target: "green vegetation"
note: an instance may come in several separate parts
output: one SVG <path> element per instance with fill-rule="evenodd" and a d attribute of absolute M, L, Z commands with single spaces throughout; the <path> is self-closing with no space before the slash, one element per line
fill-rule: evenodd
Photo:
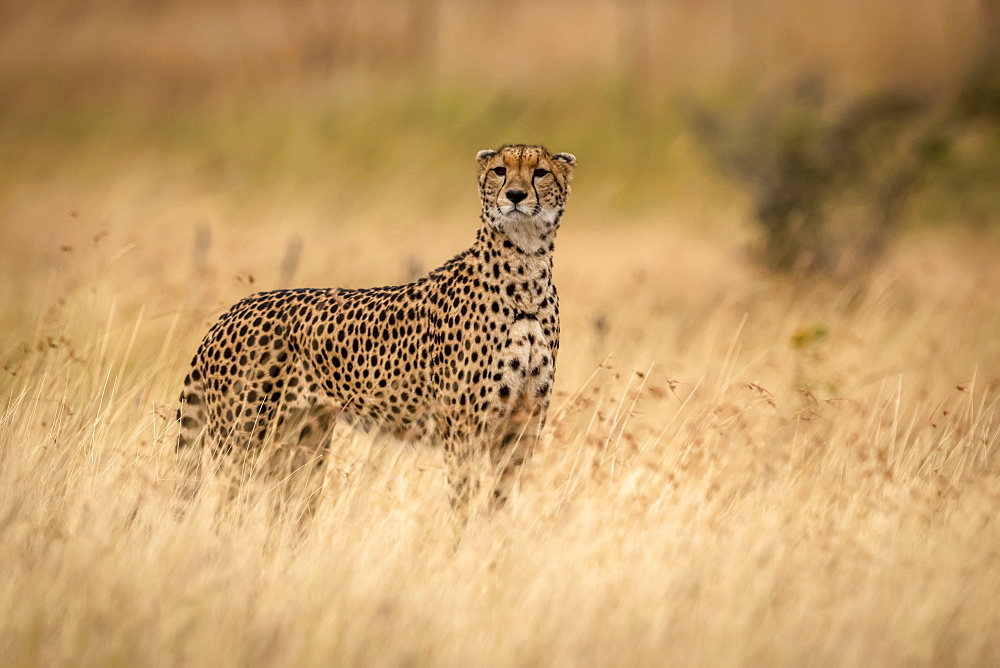
<path fill-rule="evenodd" d="M 691 115 L 697 133 L 723 170 L 742 183 L 754 196 L 754 218 L 762 234 L 755 255 L 768 270 L 802 276 L 820 274 L 855 279 L 879 260 L 904 221 L 956 224 L 956 220 L 1000 219 L 996 176 L 1000 171 L 1000 114 L 965 111 L 958 99 L 937 101 L 883 88 L 846 102 L 831 99 L 824 80 L 809 76 L 789 90 L 756 101 L 736 122 L 702 108 Z M 934 211 L 956 217 L 948 220 L 919 218 Z"/>

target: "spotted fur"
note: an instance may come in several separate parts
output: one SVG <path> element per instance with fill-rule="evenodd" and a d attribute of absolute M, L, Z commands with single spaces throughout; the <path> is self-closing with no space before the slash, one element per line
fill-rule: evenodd
<path fill-rule="evenodd" d="M 477 154 L 483 222 L 472 247 L 412 284 L 364 289 L 294 289 L 257 293 L 237 303 L 212 327 L 192 360 L 181 397 L 179 451 L 200 462 L 202 451 L 217 456 L 287 449 L 323 452 L 336 419 L 406 440 L 425 439 L 443 446 L 455 505 L 464 506 L 478 485 L 473 460 L 488 453 L 498 475 L 494 496 L 505 497 L 513 474 L 535 446 L 549 403 L 559 342 L 558 296 L 552 281 L 553 243 L 567 199 L 575 158 L 567 153 L 550 154 L 540 146 L 510 145 Z"/>

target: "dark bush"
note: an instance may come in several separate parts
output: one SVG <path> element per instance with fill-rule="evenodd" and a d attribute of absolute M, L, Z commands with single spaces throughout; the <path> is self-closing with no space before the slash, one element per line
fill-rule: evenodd
<path fill-rule="evenodd" d="M 728 121 L 702 108 L 691 115 L 695 132 L 724 171 L 750 189 L 754 203 L 754 218 L 762 234 L 753 255 L 766 267 L 775 272 L 805 275 L 851 273 L 877 259 L 897 225 L 906 203 L 934 151 L 942 149 L 925 99 L 892 91 L 879 91 L 842 106 L 830 104 L 823 80 L 809 76 L 790 89 L 757 101 L 748 113 L 737 119 Z"/>

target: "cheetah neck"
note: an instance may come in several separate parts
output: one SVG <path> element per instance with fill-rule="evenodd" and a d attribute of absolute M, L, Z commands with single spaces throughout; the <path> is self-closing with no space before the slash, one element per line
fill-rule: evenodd
<path fill-rule="evenodd" d="M 481 219 L 483 226 L 481 233 L 493 236 L 502 242 L 509 242 L 502 247 L 527 255 L 552 253 L 552 245 L 561 217 L 561 211 L 546 211 L 536 216 L 516 215 L 505 216 L 494 210 L 484 210 Z"/>
<path fill-rule="evenodd" d="M 504 259 L 514 265 L 526 264 L 551 266 L 554 247 L 554 231 L 541 234 L 532 234 L 529 241 L 520 235 L 501 230 L 488 223 L 482 226 L 477 234 L 476 242 L 474 246 L 485 254 Z"/>
<path fill-rule="evenodd" d="M 533 252 L 525 252 L 507 235 L 485 223 L 480 230 L 472 250 L 472 255 L 478 259 L 478 267 L 485 285 L 493 286 L 500 295 L 501 301 L 518 313 L 532 315 L 548 300 L 553 299 L 552 272 L 553 242 L 550 237 Z"/>

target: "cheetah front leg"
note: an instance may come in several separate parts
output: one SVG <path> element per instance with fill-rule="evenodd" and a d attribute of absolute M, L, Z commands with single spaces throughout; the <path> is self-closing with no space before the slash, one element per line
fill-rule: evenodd
<path fill-rule="evenodd" d="M 489 452 L 496 480 L 493 492 L 494 503 L 504 505 L 517 480 L 520 468 L 531 456 L 537 447 L 545 421 L 554 375 L 554 354 L 537 320 L 520 320 L 512 327 L 506 355 L 501 359 L 500 372 L 503 379 L 498 398 L 497 414 L 502 418 L 492 440 Z"/>
<path fill-rule="evenodd" d="M 541 400 L 529 397 L 522 400 L 513 412 L 507 429 L 495 440 L 490 448 L 490 459 L 495 478 L 495 482 L 492 496 L 495 506 L 503 506 L 509 497 L 517 481 L 521 467 L 527 462 L 536 450 L 544 423 L 545 412 L 548 403 L 547 399 Z"/>
<path fill-rule="evenodd" d="M 480 494 L 490 491 L 489 504 L 494 510 L 504 505 L 516 481 L 520 466 L 528 459 L 535 446 L 542 423 L 541 413 L 534 412 L 525 415 L 520 428 L 513 428 L 514 420 L 509 421 L 510 430 L 498 437 L 454 440 L 446 441 L 444 455 L 450 493 L 450 502 L 459 526 L 464 527 L 482 499 Z M 483 477 L 492 482 L 492 487 L 483 490 Z"/>
<path fill-rule="evenodd" d="M 482 444 L 474 439 L 447 439 L 444 445 L 444 456 L 450 495 L 450 502 L 457 526 L 464 528 L 472 514 L 481 486 L 481 479 L 485 464 L 482 455 Z"/>

